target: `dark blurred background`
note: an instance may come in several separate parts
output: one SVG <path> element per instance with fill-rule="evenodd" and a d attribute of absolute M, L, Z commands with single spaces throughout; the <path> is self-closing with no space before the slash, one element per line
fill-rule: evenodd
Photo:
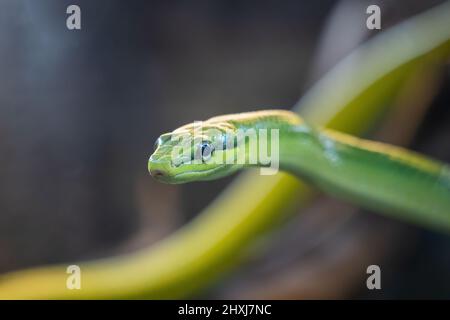
<path fill-rule="evenodd" d="M 157 136 L 193 120 L 202 120 L 214 115 L 275 107 L 290 108 L 313 83 L 357 45 L 381 31 L 365 28 L 365 10 L 370 3 L 381 6 L 383 30 L 442 1 L 435 1 L 176 1 L 124 1 L 0 0 L 0 273 L 36 265 L 102 257 L 142 248 L 169 234 L 191 219 L 225 187 L 229 180 L 170 187 L 153 181 L 146 172 L 147 160 Z M 346 218 L 348 212 L 358 209 L 323 197 L 306 215 L 297 216 L 275 233 L 263 250 L 255 249 L 247 263 L 202 295 L 214 298 L 412 298 L 419 297 L 450 298 L 450 237 L 365 212 Z M 447 67 L 433 86 L 428 111 L 410 147 L 450 162 L 449 72 Z M 365 268 L 370 264 L 380 264 L 383 273 L 382 290 L 373 293 L 365 288 Z M 82 14 L 82 29 L 73 31 L 66 29 L 66 7 L 71 4 L 80 5 Z"/>

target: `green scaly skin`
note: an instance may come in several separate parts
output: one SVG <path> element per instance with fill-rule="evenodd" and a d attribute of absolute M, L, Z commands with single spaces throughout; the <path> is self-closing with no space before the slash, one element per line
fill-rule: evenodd
<path fill-rule="evenodd" d="M 151 246 L 135 252 L 98 260 L 77 262 L 81 269 L 82 290 L 67 290 L 66 283 L 68 276 L 66 272 L 67 264 L 41 266 L 0 275 L 0 299 L 92 299 L 135 298 L 161 299 L 186 297 L 212 283 L 230 267 L 235 266 L 248 246 L 256 237 L 273 228 L 274 219 L 283 213 L 307 204 L 315 193 L 308 186 L 289 174 L 280 174 L 270 177 L 261 177 L 251 172 L 241 176 L 191 222 L 168 237 Z M 450 30 L 448 26 L 450 11 L 450 2 L 446 2 L 378 34 L 343 60 L 307 92 L 293 109 L 301 112 L 308 121 L 354 134 L 363 134 L 381 119 L 386 110 L 390 108 L 397 91 L 411 73 L 419 68 L 446 61 L 450 55 Z M 433 220 L 435 215 L 427 215 L 426 219 Z M 254 192 L 249 194 L 245 192 L 250 189 Z M 407 217 L 415 216 L 409 212 Z"/>
<path fill-rule="evenodd" d="M 404 149 L 381 143 L 361 139 L 332 130 L 317 128 L 306 123 L 293 112 L 281 110 L 267 110 L 215 117 L 201 123 L 201 132 L 199 124 L 189 124 L 158 138 L 155 151 L 149 159 L 148 168 L 153 177 L 163 182 L 176 184 L 196 181 L 217 179 L 231 174 L 245 167 L 263 166 L 259 161 L 255 164 L 248 163 L 250 149 L 248 139 L 243 145 L 232 144 L 222 149 L 216 148 L 209 156 L 207 160 L 194 162 L 194 154 L 200 154 L 203 145 L 221 145 L 226 138 L 238 130 L 257 129 L 279 129 L 279 147 L 280 169 L 291 173 L 313 184 L 327 193 L 364 207 L 422 224 L 438 227 L 450 228 L 450 171 L 449 166 Z M 231 154 L 235 161 L 239 148 L 245 148 L 246 164 L 223 164 L 224 156 Z M 185 142 L 192 148 L 188 153 L 180 154 L 172 154 L 174 147 L 178 145 L 180 136 L 186 137 Z M 187 160 L 185 154 L 189 154 L 193 157 Z"/>

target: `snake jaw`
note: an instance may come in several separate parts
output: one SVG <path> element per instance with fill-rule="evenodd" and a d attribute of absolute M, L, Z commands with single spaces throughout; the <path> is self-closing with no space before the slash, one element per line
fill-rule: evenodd
<path fill-rule="evenodd" d="M 158 158 L 158 155 L 159 154 L 155 153 L 150 156 L 148 163 L 148 170 L 151 176 L 156 179 L 160 181 L 164 181 L 167 176 L 169 171 L 167 167 L 169 165 L 163 158 L 162 160 Z"/>

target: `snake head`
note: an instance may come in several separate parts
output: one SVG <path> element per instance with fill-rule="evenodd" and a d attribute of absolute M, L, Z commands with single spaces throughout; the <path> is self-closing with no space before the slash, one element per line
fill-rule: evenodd
<path fill-rule="evenodd" d="M 236 141 L 231 137 L 235 126 L 226 122 L 215 123 L 201 122 L 195 122 L 181 127 L 172 132 L 161 135 L 156 141 L 154 153 L 150 156 L 148 164 L 148 169 L 151 175 L 159 181 L 174 184 L 184 183 L 194 181 L 211 180 L 229 175 L 242 167 L 234 163 L 234 159 L 236 154 Z"/>

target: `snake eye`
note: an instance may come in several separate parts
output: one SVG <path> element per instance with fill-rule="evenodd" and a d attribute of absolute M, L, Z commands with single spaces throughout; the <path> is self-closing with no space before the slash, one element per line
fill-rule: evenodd
<path fill-rule="evenodd" d="M 201 157 L 202 160 L 204 161 L 208 161 L 211 157 L 215 149 L 213 145 L 209 142 L 202 142 L 199 147 L 200 147 Z"/>

